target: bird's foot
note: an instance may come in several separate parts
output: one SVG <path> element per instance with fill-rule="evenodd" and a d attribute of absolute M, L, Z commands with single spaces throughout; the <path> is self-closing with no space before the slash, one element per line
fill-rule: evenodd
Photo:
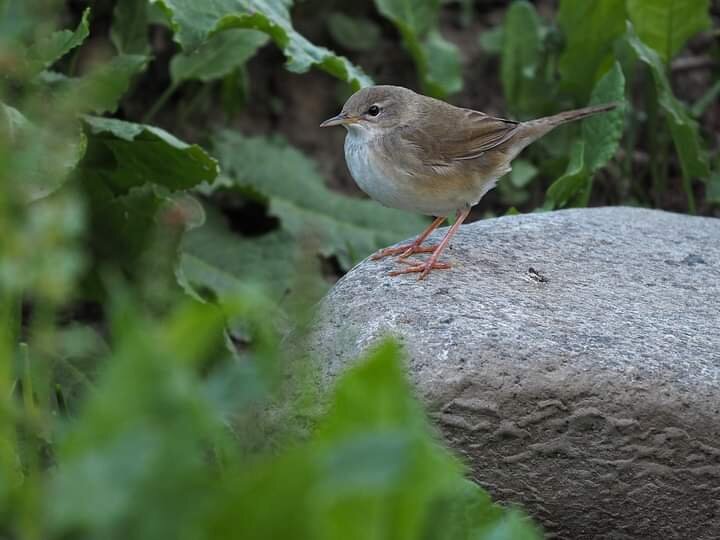
<path fill-rule="evenodd" d="M 374 254 L 371 258 L 373 260 L 378 260 L 390 256 L 398 256 L 399 259 L 404 259 L 415 253 L 431 253 L 435 251 L 438 245 L 422 246 L 414 243 L 412 244 L 406 244 L 395 247 L 390 247 L 382 249 Z"/>
<path fill-rule="evenodd" d="M 410 273 L 419 273 L 418 280 L 422 280 L 429 274 L 431 270 L 438 269 L 447 269 L 451 268 L 451 264 L 436 261 L 431 257 L 428 261 L 424 262 L 413 260 L 400 259 L 399 262 L 408 265 L 408 267 L 400 270 L 393 271 L 388 274 L 391 276 L 397 276 Z"/>

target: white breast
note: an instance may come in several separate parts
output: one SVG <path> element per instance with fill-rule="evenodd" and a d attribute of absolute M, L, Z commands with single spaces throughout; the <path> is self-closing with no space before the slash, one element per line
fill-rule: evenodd
<path fill-rule="evenodd" d="M 457 210 L 476 204 L 485 193 L 493 188 L 498 178 L 479 178 L 476 186 L 469 190 L 458 191 L 453 189 L 438 190 L 420 189 L 418 178 L 395 170 L 391 167 L 381 167 L 378 163 L 373 147 L 379 144 L 377 136 L 369 129 L 356 125 L 349 125 L 344 147 L 346 162 L 353 178 L 361 189 L 371 197 L 385 206 L 435 216 L 443 216 L 451 214 Z M 442 178 L 437 179 L 442 183 Z"/>
<path fill-rule="evenodd" d="M 372 134 L 364 129 L 351 126 L 346 137 L 344 146 L 346 162 L 353 178 L 361 189 L 371 197 L 385 206 L 412 211 L 423 211 L 418 209 L 411 190 L 408 184 L 410 179 L 393 177 L 380 168 L 373 157 L 372 146 L 375 142 Z"/>

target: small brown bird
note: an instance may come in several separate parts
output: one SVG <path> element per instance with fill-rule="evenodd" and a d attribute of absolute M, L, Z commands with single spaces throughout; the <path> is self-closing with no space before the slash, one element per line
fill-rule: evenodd
<path fill-rule="evenodd" d="M 510 163 L 524 148 L 559 125 L 616 108 L 616 103 L 584 108 L 525 122 L 519 122 L 493 117 L 478 111 L 457 107 L 399 86 L 372 86 L 361 89 L 349 98 L 338 115 L 323 122 L 320 127 L 343 125 L 347 131 L 344 148 L 347 165 L 358 186 L 371 197 L 386 206 L 436 216 L 435 220 L 410 244 L 383 249 L 374 255 L 373 259 L 394 255 L 409 267 L 391 273 L 391 275 L 419 272 L 422 280 L 431 270 L 450 268 L 450 264 L 438 261 L 440 255 L 476 203 L 511 169 Z M 422 246 L 426 238 L 454 211 L 458 217 L 438 245 Z M 433 253 L 425 263 L 406 258 L 415 253 Z"/>

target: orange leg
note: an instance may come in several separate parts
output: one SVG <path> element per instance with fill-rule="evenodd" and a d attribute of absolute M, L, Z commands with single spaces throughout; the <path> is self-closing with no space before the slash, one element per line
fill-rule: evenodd
<path fill-rule="evenodd" d="M 401 258 L 405 258 L 414 253 L 430 253 L 434 252 L 437 246 L 431 246 L 421 247 L 422 242 L 439 226 L 445 221 L 446 217 L 437 217 L 418 237 L 415 241 L 410 244 L 401 245 L 396 247 L 385 248 L 379 251 L 372 256 L 372 260 L 378 260 L 384 257 L 397 255 Z"/>
<path fill-rule="evenodd" d="M 423 279 L 429 274 L 432 269 L 445 269 L 450 268 L 450 264 L 438 262 L 438 258 L 464 220 L 466 219 L 471 209 L 467 208 L 457 212 L 457 218 L 431 256 L 426 262 L 404 261 L 402 262 L 411 263 L 409 267 L 402 270 L 394 271 L 389 274 L 395 276 L 408 273 L 420 273 L 419 279 Z"/>

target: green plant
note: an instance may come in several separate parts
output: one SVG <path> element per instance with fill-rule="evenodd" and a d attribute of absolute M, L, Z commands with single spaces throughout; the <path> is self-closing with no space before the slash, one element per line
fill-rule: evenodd
<path fill-rule="evenodd" d="M 247 537 L 535 538 L 539 533 L 518 513 L 495 506 L 436 437 L 404 379 L 401 353 L 387 343 L 347 373 L 332 392 L 311 384 L 319 375 L 293 342 L 279 340 L 285 329 L 302 326 L 331 281 L 375 250 L 418 232 L 424 218 L 384 208 L 326 186 L 327 154 L 315 161 L 307 139 L 275 133 L 290 105 L 320 114 L 340 103 L 326 103 L 372 81 L 360 66 L 322 46 L 322 32 L 311 41 L 295 29 L 314 26 L 291 18 L 291 0 L 135 0 L 87 2 L 0 0 L 0 293 L 0 536 L 14 538 Z M 711 26 L 708 0 L 561 0 L 555 18 L 545 20 L 528 1 L 512 2 L 503 13 L 504 22 L 480 38 L 498 57 L 507 110 L 520 119 L 591 103 L 620 101 L 618 111 L 560 130 L 529 150 L 498 187 L 501 204 L 486 203 L 493 214 L 513 204 L 524 211 L 606 203 L 640 204 L 711 213 L 720 206 L 720 154 L 710 134 L 720 86 L 714 66 L 699 95 L 689 101 L 672 68 L 691 38 Z M 365 9 L 337 4 L 328 25 L 315 25 L 356 58 L 368 58 L 383 41 L 405 48 L 420 89 L 437 96 L 452 96 L 463 88 L 460 52 L 451 40 L 456 18 L 466 33 L 487 7 L 480 3 L 376 0 Z M 334 88 L 318 98 L 306 89 L 299 103 L 273 93 L 277 75 L 310 73 L 304 77 Z M 718 45 L 706 34 L 704 54 L 717 61 Z"/>
<path fill-rule="evenodd" d="M 566 172 L 548 187 L 545 208 L 552 208 L 570 205 L 585 206 L 590 202 L 593 175 L 612 158 L 623 134 L 622 115 L 629 124 L 624 165 L 614 173 L 617 184 L 633 183 L 633 191 L 640 195 L 639 203 L 654 204 L 668 189 L 669 169 L 674 166 L 679 170 L 689 212 L 697 212 L 697 181 L 706 182 L 710 174 L 704 141 L 690 108 L 675 97 L 669 79 L 670 62 L 692 36 L 710 27 L 708 0 L 653 1 L 615 0 L 579 3 L 566 0 L 560 2 L 555 27 L 540 18 L 531 4 L 523 0 L 513 3 L 508 10 L 502 27 L 501 72 L 505 97 L 511 110 L 524 117 L 545 115 L 560 103 L 567 107 L 602 101 L 623 101 L 642 85 L 643 104 L 627 104 L 625 112 L 585 121 L 582 127 L 582 138 L 571 146 L 570 139 L 551 138 L 542 150 L 558 155 L 570 155 Z M 641 178 L 633 177 L 633 145 L 643 135 L 648 139 L 651 158 L 649 173 L 652 181 L 649 189 L 643 193 Z M 670 142 L 675 148 L 677 164 L 666 156 Z M 647 68 L 649 78 L 639 69 L 638 62 Z M 492 39 L 484 41 L 492 47 Z"/>
<path fill-rule="evenodd" d="M 79 56 L 93 41 L 93 10 L 84 10 L 74 30 L 56 30 L 53 15 L 61 3 L 49 1 L 40 15 L 21 1 L 0 2 L 0 39 L 0 62 L 11 67 L 0 84 L 0 315 L 0 535 L 15 538 L 336 538 L 339 534 L 353 538 L 538 538 L 536 529 L 521 513 L 496 506 L 482 489 L 465 478 L 462 465 L 438 440 L 406 381 L 400 351 L 387 342 L 343 376 L 329 394 L 312 382 L 317 376 L 311 359 L 301 362 L 299 348 L 282 346 L 279 331 L 299 323 L 326 285 L 317 266 L 331 258 L 345 269 L 378 247 L 405 236 L 420 225 L 417 217 L 377 207 L 327 189 L 313 162 L 280 138 L 245 136 L 228 129 L 216 129 L 205 146 L 185 142 L 165 130 L 126 117 L 121 101 L 153 62 L 144 24 L 170 25 L 178 42 L 187 47 L 170 61 L 171 85 L 156 100 L 158 112 L 189 80 L 210 84 L 233 77 L 269 36 L 287 53 L 290 69 L 302 71 L 315 64 L 354 85 L 364 80 L 360 70 L 330 51 L 316 47 L 292 29 L 285 1 L 257 3 L 255 11 L 237 9 L 231 17 L 216 3 L 198 22 L 189 2 L 156 2 L 163 10 L 151 13 L 144 1 L 116 3 L 109 38 L 118 54 L 88 63 Z M 222 210 L 235 198 L 262 207 L 279 226 L 252 236 L 238 236 Z M 229 46 L 239 54 L 230 60 L 225 52 Z"/>

